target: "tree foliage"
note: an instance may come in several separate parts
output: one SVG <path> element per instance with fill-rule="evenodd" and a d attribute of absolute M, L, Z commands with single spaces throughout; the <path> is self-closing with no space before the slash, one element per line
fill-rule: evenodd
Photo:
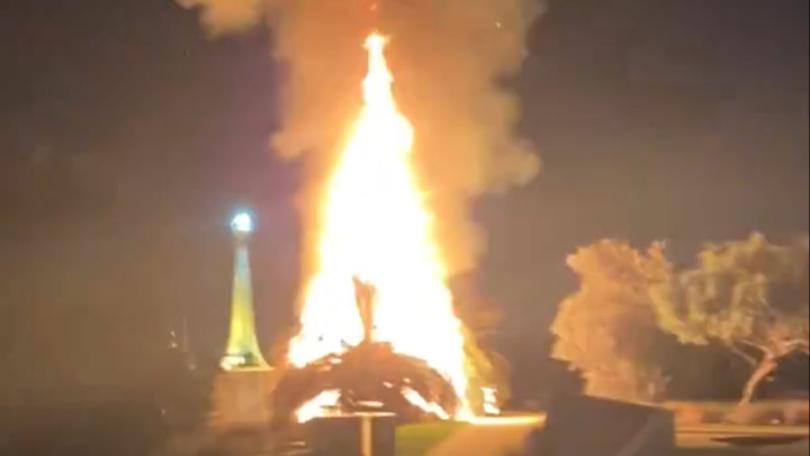
<path fill-rule="evenodd" d="M 649 290 L 652 286 L 669 281 L 672 269 L 665 257 L 663 244 L 653 244 L 645 254 L 619 241 L 605 240 L 584 248 L 568 258 L 567 264 L 580 278 L 580 289 L 563 301 L 552 328 L 557 340 L 553 348 L 553 357 L 570 363 L 571 367 L 581 371 L 586 382 L 586 390 L 590 394 L 629 400 L 656 400 L 664 392 L 667 380 L 658 362 L 673 341 L 659 329 L 651 303 Z"/>
<path fill-rule="evenodd" d="M 745 240 L 709 245 L 699 254 L 697 266 L 654 286 L 651 294 L 660 325 L 686 343 L 705 345 L 718 341 L 751 363 L 754 370 L 744 390 L 742 403 L 751 402 L 758 385 L 776 369 L 780 360 L 795 353 L 808 351 L 808 323 L 810 315 L 808 296 L 808 251 L 807 242 L 784 245 L 771 244 L 763 235 L 756 233 Z"/>

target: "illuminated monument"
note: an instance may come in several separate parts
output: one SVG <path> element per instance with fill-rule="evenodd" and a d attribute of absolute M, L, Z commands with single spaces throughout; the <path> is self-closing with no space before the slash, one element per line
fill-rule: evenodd
<path fill-rule="evenodd" d="M 254 227 L 254 220 L 248 212 L 239 212 L 232 220 L 230 226 L 235 239 L 235 264 L 231 302 L 231 311 L 229 333 L 226 350 L 219 363 L 222 370 L 214 381 L 212 417 L 211 423 L 216 429 L 254 428 L 266 426 L 271 417 L 266 405 L 268 396 L 275 382 L 273 371 L 263 357 L 258 342 L 255 325 L 248 246 Z"/>
<path fill-rule="evenodd" d="M 247 212 L 242 211 L 235 215 L 231 222 L 231 229 L 235 239 L 235 263 L 231 301 L 230 329 L 225 353 L 220 362 L 220 366 L 227 371 L 243 369 L 265 369 L 269 368 L 261 353 L 255 329 L 255 316 L 253 305 L 250 264 L 248 246 L 249 241 L 254 229 L 254 222 L 252 216 Z"/>

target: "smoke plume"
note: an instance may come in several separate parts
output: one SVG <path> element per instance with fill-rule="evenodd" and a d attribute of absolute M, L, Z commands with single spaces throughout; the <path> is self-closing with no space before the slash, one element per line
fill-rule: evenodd
<path fill-rule="evenodd" d="M 317 194 L 361 105 L 361 81 L 366 70 L 366 54 L 362 46 L 366 36 L 375 30 L 391 38 L 387 53 L 394 76 L 397 101 L 414 126 L 416 165 L 430 205 L 436 214 L 437 238 L 446 251 L 448 265 L 455 273 L 473 267 L 483 248 L 482 237 L 471 219 L 471 201 L 485 192 L 501 191 L 530 181 L 539 171 L 539 161 L 531 144 L 513 135 L 520 109 L 515 95 L 503 86 L 503 80 L 518 71 L 526 55 L 525 40 L 530 26 L 542 11 L 541 0 L 178 0 L 185 6 L 200 8 L 203 23 L 213 35 L 241 31 L 263 21 L 273 33 L 275 57 L 287 64 L 288 76 L 283 90 L 282 129 L 272 138 L 273 149 L 285 158 L 303 157 L 310 187 L 304 190 L 301 201 L 304 217 L 317 217 Z M 305 227 L 318 227 L 318 219 L 304 219 Z M 315 246 L 314 239 L 306 239 L 304 245 Z"/>

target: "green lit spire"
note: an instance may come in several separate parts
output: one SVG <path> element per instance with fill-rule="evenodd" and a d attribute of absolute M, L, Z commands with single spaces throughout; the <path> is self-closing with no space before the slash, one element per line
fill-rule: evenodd
<path fill-rule="evenodd" d="M 232 219 L 231 227 L 236 239 L 235 254 L 235 263 L 231 303 L 231 310 L 229 334 L 226 351 L 220 363 L 221 367 L 226 370 L 254 369 L 269 368 L 268 364 L 263 357 L 259 346 L 255 328 L 255 317 L 253 303 L 250 264 L 248 249 L 248 242 L 253 229 L 253 221 L 249 213 L 241 212 Z"/>

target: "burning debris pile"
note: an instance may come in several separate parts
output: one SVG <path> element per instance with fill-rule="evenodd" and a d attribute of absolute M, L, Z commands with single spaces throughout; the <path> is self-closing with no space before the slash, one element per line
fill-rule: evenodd
<path fill-rule="evenodd" d="M 457 412 L 459 404 L 453 387 L 442 375 L 420 359 L 396 353 L 391 343 L 374 341 L 374 321 L 376 292 L 374 287 L 354 278 L 356 301 L 364 330 L 364 339 L 357 347 L 348 347 L 345 353 L 328 355 L 299 369 L 291 369 L 283 374 L 271 397 L 271 405 L 277 425 L 292 421 L 305 422 L 317 416 L 333 414 L 338 415 L 366 411 L 379 411 L 394 412 L 402 422 L 416 420 L 428 415 L 440 419 L 448 419 Z"/>
<path fill-rule="evenodd" d="M 394 412 L 400 421 L 415 421 L 427 416 L 448 420 L 456 411 L 458 403 L 453 387 L 437 372 L 419 359 L 395 353 L 390 344 L 377 342 L 365 342 L 340 355 L 330 355 L 300 369 L 292 369 L 284 374 L 271 396 L 271 405 L 277 425 L 291 421 L 305 422 L 315 417 L 325 415 L 343 415 L 357 412 L 378 411 Z"/>

